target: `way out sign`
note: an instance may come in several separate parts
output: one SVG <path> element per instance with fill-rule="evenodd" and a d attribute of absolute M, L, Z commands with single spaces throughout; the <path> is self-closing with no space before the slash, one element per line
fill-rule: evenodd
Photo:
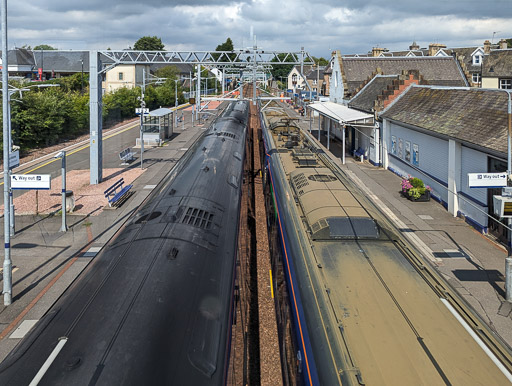
<path fill-rule="evenodd" d="M 468 173 L 468 186 L 471 188 L 484 188 L 507 187 L 507 173 Z"/>
<path fill-rule="evenodd" d="M 51 180 L 50 175 L 34 175 L 28 174 L 24 175 L 20 175 L 13 174 L 11 177 L 11 189 L 21 189 L 44 190 L 49 190 L 51 187 Z"/>

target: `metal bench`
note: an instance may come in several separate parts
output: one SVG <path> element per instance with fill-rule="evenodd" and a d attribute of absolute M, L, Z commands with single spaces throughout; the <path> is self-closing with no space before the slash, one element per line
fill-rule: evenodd
<path fill-rule="evenodd" d="M 134 160 L 134 157 L 135 153 L 131 151 L 131 148 L 127 148 L 122 151 L 119 154 L 120 159 L 123 161 L 122 165 L 127 165 Z"/>
<path fill-rule="evenodd" d="M 353 152 L 354 159 L 355 158 L 357 157 L 360 158 L 361 162 L 363 161 L 365 153 L 365 150 L 363 148 L 359 147 L 358 149 Z"/>
<path fill-rule="evenodd" d="M 121 178 L 110 187 L 104 191 L 105 198 L 107 198 L 110 207 L 117 207 L 121 205 L 129 196 L 129 192 L 133 185 L 128 185 L 124 186 L 124 180 L 125 179 Z"/>

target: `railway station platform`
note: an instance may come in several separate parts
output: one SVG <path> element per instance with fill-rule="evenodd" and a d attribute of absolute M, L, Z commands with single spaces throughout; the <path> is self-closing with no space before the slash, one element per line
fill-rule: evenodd
<path fill-rule="evenodd" d="M 503 340 L 508 346 L 512 348 L 512 303 L 505 302 L 505 260 L 507 252 L 504 246 L 494 240 L 491 236 L 480 233 L 459 217 L 454 217 L 438 202 L 432 199 L 428 202 L 413 202 L 401 196 L 401 177 L 388 170 L 374 166 L 367 161 L 362 162 L 347 155 L 345 166 L 341 163 L 342 142 L 330 139 L 330 151 L 326 147 L 327 139 L 322 134 L 321 141 L 324 148 L 352 181 L 388 216 L 399 230 L 416 248 L 426 261 L 438 271 L 444 278 Z M 309 120 L 291 109 L 289 110 L 301 120 L 299 124 L 303 130 L 308 130 L 310 126 Z M 318 121 L 314 119 L 313 128 L 318 127 Z M 313 129 L 313 136 L 317 138 L 317 131 Z"/>
<path fill-rule="evenodd" d="M 62 216 L 56 213 L 61 208 L 60 180 L 56 177 L 52 182 L 52 190 L 45 194 L 40 190 L 36 210 L 35 191 L 29 191 L 15 200 L 17 208 L 15 236 L 11 237 L 11 257 L 13 264 L 13 297 L 11 306 L 4 306 L 2 300 L 0 306 L 0 363 L 16 345 L 74 281 L 87 265 L 185 153 L 211 121 L 192 124 L 190 112 L 184 111 L 184 120 L 175 128 L 173 137 L 164 146 L 147 149 L 144 153 L 144 170 L 140 166 L 140 155 L 138 150 L 135 160 L 128 165 L 122 166 L 118 154 L 106 154 L 105 145 L 107 138 L 116 134 L 104 133 L 103 183 L 89 186 L 89 170 L 67 170 L 67 188 L 75 191 L 75 212 L 67 215 L 67 232 L 61 232 Z M 126 184 L 133 184 L 133 194 L 118 209 L 110 208 L 103 193 L 111 184 L 123 177 Z M 84 164 L 88 166 L 88 141 L 80 146 L 84 149 Z M 52 156 L 38 162 L 47 165 Z M 31 168 L 37 168 L 37 161 L 32 161 Z M 134 139 L 138 134 L 138 127 L 134 127 Z M 0 260 L 4 260 L 4 249 L 0 253 Z M 0 229 L 3 235 L 3 220 Z M 60 159 L 56 167 L 60 170 Z M 119 138 L 127 135 L 122 133 Z"/>

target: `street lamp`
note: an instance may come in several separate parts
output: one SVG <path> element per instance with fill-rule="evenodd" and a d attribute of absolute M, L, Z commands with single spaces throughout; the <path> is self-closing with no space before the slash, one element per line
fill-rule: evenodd
<path fill-rule="evenodd" d="M 83 95 L 83 87 L 84 83 L 83 74 L 83 57 L 81 60 L 81 95 Z"/>
<path fill-rule="evenodd" d="M 178 99 L 177 88 L 177 84 L 179 80 L 180 79 L 174 79 L 175 85 L 175 102 L 174 115 L 175 127 L 177 127 L 177 113 Z"/>

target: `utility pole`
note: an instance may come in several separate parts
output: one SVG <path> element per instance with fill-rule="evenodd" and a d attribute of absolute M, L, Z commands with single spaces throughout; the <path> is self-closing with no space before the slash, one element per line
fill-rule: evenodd
<path fill-rule="evenodd" d="M 200 125 L 200 117 L 201 97 L 201 64 L 197 64 L 197 87 L 196 114 L 196 121 L 197 119 Z"/>
<path fill-rule="evenodd" d="M 175 79 L 175 107 L 174 112 L 175 120 L 174 118 L 175 124 L 176 129 L 177 127 L 177 114 L 178 110 L 177 109 L 178 105 L 178 101 L 177 86 L 178 79 Z"/>
<path fill-rule="evenodd" d="M 66 217 L 66 151 L 63 151 L 57 155 L 56 158 L 61 158 L 62 160 L 61 168 L 62 180 L 62 222 L 60 231 L 62 232 L 66 232 L 67 230 Z"/>
<path fill-rule="evenodd" d="M 140 116 L 140 134 L 141 154 L 141 169 L 143 169 L 143 160 L 144 146 L 143 129 L 144 111 L 145 107 L 144 94 L 141 95 L 141 96 L 137 98 L 140 102 L 141 111 Z"/>
<path fill-rule="evenodd" d="M 9 193 L 10 189 L 9 162 L 9 141 L 4 139 L 3 144 L 4 185 L 4 251 L 3 274 L 3 285 L 4 305 L 10 305 L 12 301 L 12 263 L 10 255 L 10 210 Z M 2 94 L 3 130 L 3 139 L 9 138 L 9 122 L 10 118 L 9 111 L 8 69 L 8 53 L 7 30 L 7 0 L 1 0 L 1 16 L 2 20 L 1 24 L 2 44 Z"/>

